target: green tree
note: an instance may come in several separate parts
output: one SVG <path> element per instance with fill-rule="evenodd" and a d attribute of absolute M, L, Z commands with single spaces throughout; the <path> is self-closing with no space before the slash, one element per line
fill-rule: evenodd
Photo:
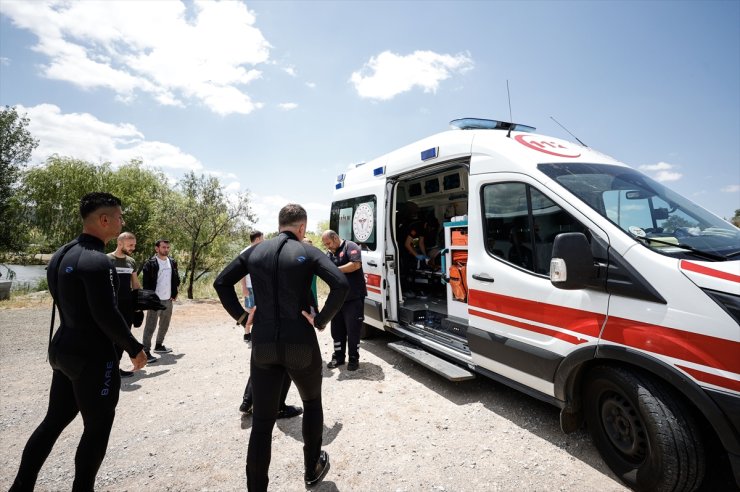
<path fill-rule="evenodd" d="M 14 107 L 5 106 L 0 112 L 0 251 L 16 249 L 22 246 L 25 228 L 21 225 L 20 205 L 15 193 L 16 184 L 21 171 L 30 159 L 33 151 L 38 145 L 38 140 L 34 139 L 28 130 L 29 119 L 24 115 L 19 115 Z"/>
<path fill-rule="evenodd" d="M 160 171 L 146 168 L 141 160 L 133 160 L 109 174 L 105 190 L 121 198 L 125 223 L 124 230 L 135 234 L 137 238 L 137 247 L 134 257 L 139 268 L 143 267 L 143 262 L 153 254 L 154 242 L 161 237 L 170 237 L 174 232 L 166 213 L 166 208 L 163 204 L 176 200 L 177 193 L 168 186 L 166 176 Z"/>
<path fill-rule="evenodd" d="M 734 217 L 729 221 L 735 226 L 740 228 L 740 209 L 736 209 L 735 212 Z"/>
<path fill-rule="evenodd" d="M 112 172 L 109 164 L 97 165 L 82 160 L 54 155 L 46 160 L 46 165 L 28 170 L 23 178 L 21 192 L 28 223 L 39 232 L 44 239 L 44 249 L 50 251 L 78 236 L 81 229 L 81 220 L 79 216 L 79 200 L 85 193 L 104 190 Z"/>
<path fill-rule="evenodd" d="M 197 176 L 191 171 L 183 177 L 179 184 L 180 195 L 176 201 L 172 201 L 172 223 L 179 228 L 178 244 L 183 244 L 186 267 L 183 280 L 187 285 L 187 297 L 193 299 L 193 285 L 196 280 L 222 267 L 232 249 L 235 238 L 242 237 L 243 232 L 254 222 L 254 215 L 250 208 L 248 192 L 232 196 L 226 195 L 217 177 Z"/>

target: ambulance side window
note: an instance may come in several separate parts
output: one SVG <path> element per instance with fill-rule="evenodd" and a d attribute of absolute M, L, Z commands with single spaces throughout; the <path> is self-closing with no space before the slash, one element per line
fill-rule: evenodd
<path fill-rule="evenodd" d="M 376 205 L 377 201 L 375 195 L 369 195 L 333 202 L 331 206 L 329 227 L 340 235 L 341 239 L 348 239 L 360 245 L 362 249 L 374 251 L 377 246 L 376 232 L 377 216 Z"/>
<path fill-rule="evenodd" d="M 563 232 L 584 232 L 590 240 L 587 228 L 580 224 L 572 216 L 535 188 L 523 183 L 510 182 L 486 185 L 483 189 L 484 235 L 487 252 L 520 268 L 542 275 L 548 275 L 554 237 Z"/>

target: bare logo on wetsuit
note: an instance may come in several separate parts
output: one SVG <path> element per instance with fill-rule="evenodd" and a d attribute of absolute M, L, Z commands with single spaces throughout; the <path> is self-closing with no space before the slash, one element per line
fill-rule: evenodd
<path fill-rule="evenodd" d="M 112 371 L 114 364 L 113 360 L 106 363 L 106 369 L 104 377 L 104 386 L 101 392 L 101 396 L 106 396 L 109 394 L 110 390 L 112 374 Z"/>

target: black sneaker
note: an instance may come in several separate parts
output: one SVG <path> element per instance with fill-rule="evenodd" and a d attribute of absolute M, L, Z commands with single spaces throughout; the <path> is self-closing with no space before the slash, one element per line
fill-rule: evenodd
<path fill-rule="evenodd" d="M 334 356 L 328 364 L 327 362 L 327 367 L 331 369 L 333 369 L 337 367 L 345 364 L 345 360 L 339 360 Z"/>
<path fill-rule="evenodd" d="M 358 359 L 350 359 L 348 364 L 347 366 L 347 370 L 352 371 L 356 371 L 359 367 L 359 363 Z"/>
<path fill-rule="evenodd" d="M 295 406 L 289 405 L 280 410 L 277 415 L 277 419 L 284 419 L 296 417 L 303 413 L 303 409 Z"/>
<path fill-rule="evenodd" d="M 157 344 L 154 349 L 154 352 L 163 354 L 172 352 L 172 349 L 167 347 L 162 344 Z"/>
<path fill-rule="evenodd" d="M 132 377 L 134 374 L 134 372 L 121 369 L 119 369 L 120 375 L 121 378 L 125 378 Z"/>
<path fill-rule="evenodd" d="M 149 364 L 154 363 L 158 361 L 158 358 L 154 357 L 148 350 L 145 350 L 145 354 L 147 358 L 147 363 Z"/>
<path fill-rule="evenodd" d="M 307 470 L 304 476 L 306 486 L 311 487 L 317 484 L 325 477 L 330 467 L 329 456 L 326 451 L 322 450 L 318 461 L 314 467 L 314 469 L 309 471 Z"/>
<path fill-rule="evenodd" d="M 239 408 L 239 411 L 246 414 L 251 414 L 253 410 L 253 407 L 251 402 L 244 400 L 246 401 L 243 401 Z"/>

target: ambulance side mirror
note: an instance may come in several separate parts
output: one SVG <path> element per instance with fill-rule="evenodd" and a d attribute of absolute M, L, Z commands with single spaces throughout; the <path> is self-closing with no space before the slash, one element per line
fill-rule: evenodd
<path fill-rule="evenodd" d="M 582 289 L 587 287 L 594 274 L 594 261 L 589 242 L 583 233 L 570 232 L 557 235 L 554 239 L 550 267 L 550 281 L 557 288 L 568 290 Z"/>

